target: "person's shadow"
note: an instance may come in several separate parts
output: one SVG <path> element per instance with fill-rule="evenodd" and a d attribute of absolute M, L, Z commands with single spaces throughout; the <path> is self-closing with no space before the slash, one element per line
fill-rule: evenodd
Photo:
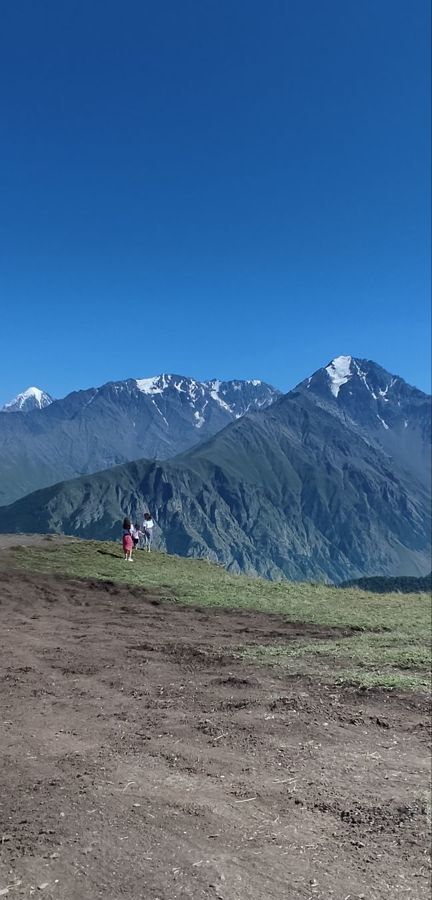
<path fill-rule="evenodd" d="M 98 553 L 102 555 L 106 555 L 112 557 L 116 559 L 119 559 L 121 555 L 119 554 L 121 553 L 116 553 L 106 550 L 98 549 L 97 552 Z"/>

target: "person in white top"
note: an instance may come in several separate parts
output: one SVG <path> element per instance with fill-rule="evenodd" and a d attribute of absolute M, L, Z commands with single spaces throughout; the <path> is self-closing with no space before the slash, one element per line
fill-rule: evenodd
<path fill-rule="evenodd" d="M 142 532 L 144 536 L 145 548 L 150 552 L 151 548 L 153 529 L 155 524 L 151 514 L 147 512 L 144 515 L 144 519 L 142 527 Z"/>
<path fill-rule="evenodd" d="M 134 549 L 138 549 L 137 548 L 139 544 L 139 540 L 141 535 L 138 524 L 133 525 L 132 523 L 130 530 L 130 533 L 133 541 Z"/>

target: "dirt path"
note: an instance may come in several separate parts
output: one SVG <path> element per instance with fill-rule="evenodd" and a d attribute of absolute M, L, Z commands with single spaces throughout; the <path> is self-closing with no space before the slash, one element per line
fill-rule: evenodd
<path fill-rule="evenodd" d="M 222 900 L 345 900 L 429 897 L 426 814 L 428 774 L 426 701 L 420 698 L 343 690 L 238 661 L 231 655 L 236 646 L 298 636 L 327 637 L 332 630 L 290 626 L 279 616 L 184 608 L 164 602 L 161 596 L 109 583 L 72 581 L 14 573 L 2 574 L 0 616 L 3 649 L 0 665 L 1 738 L 1 834 L 0 897 L 39 896 L 56 900 L 201 900 L 207 898 Z"/>

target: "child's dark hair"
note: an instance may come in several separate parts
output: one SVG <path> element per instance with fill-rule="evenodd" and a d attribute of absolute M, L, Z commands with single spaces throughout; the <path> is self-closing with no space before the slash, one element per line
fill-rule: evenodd
<path fill-rule="evenodd" d="M 151 519 L 152 518 L 150 513 L 148 512 L 147 511 L 144 515 L 144 519 L 147 521 Z"/>
<path fill-rule="evenodd" d="M 123 529 L 125 530 L 129 530 L 131 527 L 131 522 L 129 518 L 127 517 L 125 517 L 123 521 Z"/>

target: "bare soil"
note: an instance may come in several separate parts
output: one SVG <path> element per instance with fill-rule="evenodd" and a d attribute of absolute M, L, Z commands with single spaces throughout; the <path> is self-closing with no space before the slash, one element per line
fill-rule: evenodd
<path fill-rule="evenodd" d="M 281 616 L 222 610 L 183 608 L 156 593 L 110 583 L 77 581 L 13 572 L 1 573 L 0 616 L 3 649 L 0 662 L 1 741 L 0 896 L 17 897 L 43 896 L 52 900 L 203 900 L 267 900 L 388 898 L 429 898 L 427 816 L 429 772 L 427 704 L 423 695 L 360 691 L 321 683 L 316 678 L 290 677 L 283 669 L 247 664 L 233 656 L 238 646 L 301 637 L 319 640 L 340 633 L 328 628 L 287 624 Z"/>

